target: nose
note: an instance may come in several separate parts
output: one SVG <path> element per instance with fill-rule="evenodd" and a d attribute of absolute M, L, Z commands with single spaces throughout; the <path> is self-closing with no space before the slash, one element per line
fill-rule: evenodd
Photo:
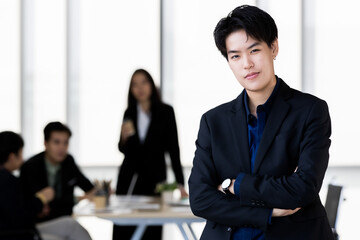
<path fill-rule="evenodd" d="M 251 56 L 244 56 L 243 59 L 243 63 L 244 69 L 249 69 L 253 67 L 253 63 L 250 57 Z"/>

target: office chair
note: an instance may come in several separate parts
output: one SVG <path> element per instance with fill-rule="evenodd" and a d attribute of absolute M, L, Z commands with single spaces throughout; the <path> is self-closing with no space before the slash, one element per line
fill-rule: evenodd
<path fill-rule="evenodd" d="M 331 227 L 334 235 L 335 240 L 339 239 L 336 229 L 337 215 L 338 215 L 339 205 L 342 199 L 342 194 L 341 196 L 342 188 L 344 187 L 330 184 L 328 186 L 328 191 L 325 204 L 325 208 L 328 218 Z"/>
<path fill-rule="evenodd" d="M 0 230 L 0 239 L 3 240 L 41 240 L 40 236 L 39 235 L 35 229 L 22 229 L 18 230 Z"/>

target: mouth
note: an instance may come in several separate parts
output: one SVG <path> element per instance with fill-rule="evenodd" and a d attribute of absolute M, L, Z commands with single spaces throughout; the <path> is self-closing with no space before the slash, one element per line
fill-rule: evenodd
<path fill-rule="evenodd" d="M 251 80 L 255 78 L 259 75 L 259 72 L 250 72 L 252 73 L 248 73 L 245 77 L 246 78 L 244 79 Z"/>

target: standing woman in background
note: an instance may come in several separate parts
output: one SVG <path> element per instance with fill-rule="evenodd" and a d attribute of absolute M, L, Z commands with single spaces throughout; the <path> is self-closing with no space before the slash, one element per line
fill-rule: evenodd
<path fill-rule="evenodd" d="M 183 187 L 184 179 L 180 159 L 177 130 L 174 111 L 172 107 L 161 102 L 152 77 L 145 69 L 138 69 L 132 74 L 128 96 L 128 106 L 125 112 L 118 147 L 125 157 L 119 171 L 116 194 L 123 195 L 129 193 L 136 195 L 147 195 L 151 196 L 155 195 L 156 184 L 167 180 L 166 171 L 165 152 L 170 153 L 172 168 L 182 196 L 188 196 Z M 114 226 L 113 239 L 116 240 L 130 239 L 136 227 L 126 227 Z M 156 226 L 147 228 L 142 239 L 160 240 L 162 233 L 162 226 Z M 135 182 L 134 188 L 129 189 L 131 182 Z"/>

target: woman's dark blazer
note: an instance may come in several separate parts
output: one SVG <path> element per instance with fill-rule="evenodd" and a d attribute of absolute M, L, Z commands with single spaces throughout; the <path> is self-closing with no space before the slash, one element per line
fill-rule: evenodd
<path fill-rule="evenodd" d="M 152 108 L 151 119 L 146 137 L 143 143 L 140 143 L 137 126 L 137 109 L 127 109 L 124 115 L 124 119 L 131 119 L 136 130 L 136 134 L 128 138 L 124 144 L 121 140 L 121 135 L 118 147 L 125 157 L 119 171 L 116 194 L 126 194 L 128 190 L 130 183 L 134 173 L 138 173 L 137 181 L 134 190 L 132 194 L 143 195 L 154 195 L 156 184 L 167 180 L 166 169 L 165 154 L 167 151 L 170 155 L 172 167 L 177 183 L 184 184 L 184 179 L 180 159 L 177 130 L 174 111 L 171 106 L 164 104 Z"/>

